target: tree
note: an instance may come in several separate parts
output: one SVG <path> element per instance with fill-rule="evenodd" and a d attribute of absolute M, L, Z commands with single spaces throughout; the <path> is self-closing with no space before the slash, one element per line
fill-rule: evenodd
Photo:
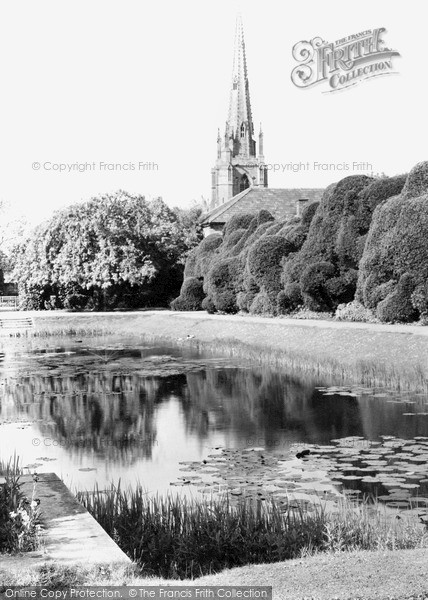
<path fill-rule="evenodd" d="M 184 255 L 187 249 L 185 238 L 186 234 L 176 214 L 159 198 L 149 202 L 141 196 L 133 196 L 123 191 L 95 198 L 83 204 L 77 204 L 58 212 L 48 221 L 38 227 L 20 247 L 14 273 L 26 308 L 40 309 L 52 306 L 51 296 L 55 296 L 55 307 L 82 307 L 104 309 L 160 305 L 168 305 L 169 301 L 177 295 L 182 279 Z"/>
<path fill-rule="evenodd" d="M 14 211 L 10 203 L 0 199 L 0 293 L 2 290 L 2 286 L 6 275 L 8 280 L 13 267 L 15 254 L 15 248 L 24 235 L 27 228 L 28 224 L 25 218 Z"/>
<path fill-rule="evenodd" d="M 181 250 L 182 254 L 181 262 L 184 264 L 190 251 L 197 246 L 203 240 L 203 231 L 202 222 L 204 215 L 206 212 L 205 204 L 202 198 L 202 202 L 193 202 L 191 206 L 187 209 L 176 207 L 172 209 L 177 218 L 182 230 L 183 236 L 181 240 L 182 246 Z"/>

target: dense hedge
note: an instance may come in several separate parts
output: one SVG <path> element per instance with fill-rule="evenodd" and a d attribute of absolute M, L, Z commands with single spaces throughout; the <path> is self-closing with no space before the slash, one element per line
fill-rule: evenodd
<path fill-rule="evenodd" d="M 199 245 L 190 252 L 187 258 L 184 271 L 184 278 L 193 277 L 197 278 L 202 277 L 206 274 L 211 262 L 216 254 L 219 247 L 222 243 L 223 239 L 221 234 L 214 233 L 203 239 Z"/>
<path fill-rule="evenodd" d="M 180 296 L 171 303 L 171 307 L 173 310 L 184 311 L 196 311 L 202 309 L 202 303 L 205 297 L 203 289 L 203 282 L 202 278 L 189 277 L 184 280 L 180 293 Z"/>
<path fill-rule="evenodd" d="M 201 304 L 206 310 L 234 313 L 241 311 L 257 314 L 288 314 L 299 309 L 334 312 L 341 305 L 341 314 L 354 314 L 355 320 L 374 314 L 382 321 L 407 322 L 421 317 L 428 318 L 428 163 L 420 163 L 407 176 L 401 175 L 389 178 L 373 178 L 362 175 L 351 176 L 327 187 L 320 202 L 309 205 L 301 216 L 280 221 L 264 210 L 255 215 L 243 214 L 234 216 L 227 224 L 222 236 L 217 234 L 207 237 L 189 256 L 185 271 L 186 277 L 203 278 L 203 291 L 206 296 Z M 186 282 L 175 307 L 180 306 Z"/>
<path fill-rule="evenodd" d="M 376 208 L 360 265 L 357 294 L 357 299 L 370 309 L 375 310 L 379 320 L 387 322 L 408 322 L 421 316 L 426 318 L 428 303 L 428 242 L 428 161 L 415 166 L 408 176 L 401 194 L 393 197 L 382 203 Z"/>

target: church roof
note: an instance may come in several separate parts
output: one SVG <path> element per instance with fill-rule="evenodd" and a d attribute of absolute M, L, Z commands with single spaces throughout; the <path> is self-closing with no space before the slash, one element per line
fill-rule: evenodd
<path fill-rule="evenodd" d="M 310 203 L 322 200 L 321 199 L 324 189 L 312 188 L 277 188 L 249 187 L 226 202 L 210 211 L 203 220 L 202 225 L 224 224 L 233 216 L 240 213 L 256 213 L 263 209 L 268 211 L 277 219 L 291 218 L 296 215 L 297 201 L 306 199 Z"/>

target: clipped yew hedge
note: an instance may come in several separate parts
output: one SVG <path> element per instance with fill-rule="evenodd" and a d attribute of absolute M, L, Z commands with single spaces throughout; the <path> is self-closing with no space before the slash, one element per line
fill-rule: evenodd
<path fill-rule="evenodd" d="M 263 210 L 256 214 L 236 214 L 225 226 L 223 234 L 214 234 L 204 239 L 189 255 L 185 270 L 185 280 L 179 297 L 172 305 L 177 310 L 196 310 L 201 307 L 211 312 L 235 313 L 239 311 L 266 315 L 289 314 L 300 309 L 332 313 L 341 305 L 341 316 L 358 309 L 358 315 L 375 315 L 383 322 L 408 322 L 422 317 L 428 320 L 428 162 L 418 164 L 409 174 L 375 179 L 364 175 L 349 176 L 327 187 L 320 202 L 310 204 L 300 216 L 276 221 L 268 211 Z"/>
<path fill-rule="evenodd" d="M 357 299 L 370 309 L 375 311 L 378 318 L 385 322 L 408 322 L 428 315 L 428 242 L 428 161 L 416 165 L 409 174 L 401 193 L 378 205 L 374 213 L 371 226 L 360 265 L 357 292 Z"/>

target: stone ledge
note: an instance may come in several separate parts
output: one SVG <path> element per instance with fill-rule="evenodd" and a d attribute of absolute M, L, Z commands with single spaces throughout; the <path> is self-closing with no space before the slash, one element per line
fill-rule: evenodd
<path fill-rule="evenodd" d="M 40 499 L 41 518 L 44 529 L 44 537 L 41 550 L 12 556 L 0 555 L 0 567 L 16 565 L 36 566 L 52 562 L 64 564 L 106 565 L 117 564 L 125 565 L 131 564 L 131 560 L 117 545 L 82 505 L 77 501 L 75 497 L 55 473 L 47 473 L 38 475 L 39 479 L 36 485 L 35 497 Z M 23 475 L 21 479 L 23 492 L 31 499 L 33 489 L 33 480 L 31 475 Z"/>

